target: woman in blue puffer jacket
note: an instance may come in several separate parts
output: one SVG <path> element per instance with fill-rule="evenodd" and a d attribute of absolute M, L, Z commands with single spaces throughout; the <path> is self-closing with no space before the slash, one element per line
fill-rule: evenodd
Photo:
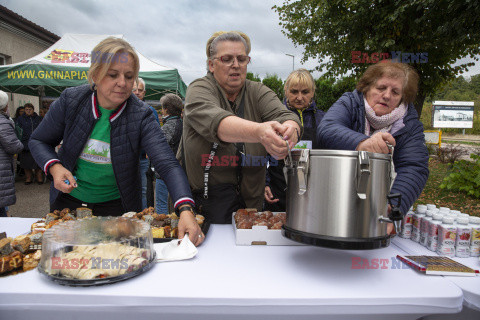
<path fill-rule="evenodd" d="M 141 150 L 145 150 L 154 167 L 165 182 L 172 197 L 177 214 L 180 218 L 178 226 L 178 237 L 182 238 L 186 232 L 195 245 L 202 243 L 204 236 L 196 221 L 192 206 L 194 205 L 186 176 L 170 148 L 159 125 L 150 109 L 132 93 L 134 82 L 138 77 L 139 69 L 139 59 L 133 47 L 123 39 L 109 37 L 98 44 L 92 51 L 91 64 L 88 75 L 89 85 L 66 89 L 54 103 L 39 126 L 32 135 L 29 146 L 36 161 L 53 179 L 50 195 L 50 210 L 57 210 L 67 208 L 74 209 L 84 206 L 91 208 L 95 216 L 118 216 L 128 211 L 140 211 L 142 207 L 141 194 L 141 181 L 139 163 Z M 62 145 L 57 155 L 55 148 L 63 140 Z"/>
<path fill-rule="evenodd" d="M 317 137 L 322 148 L 330 149 L 351 150 L 361 150 L 379 153 L 389 153 L 388 143 L 394 146 L 393 161 L 397 175 L 390 193 L 401 193 L 401 201 L 400 210 L 404 215 L 420 195 L 426 183 L 429 174 L 428 165 L 428 152 L 426 147 L 422 124 L 418 119 L 418 115 L 413 105 L 417 93 L 418 75 L 413 68 L 405 64 L 387 61 L 370 66 L 360 79 L 355 91 L 346 93 L 329 109 L 317 130 Z M 394 227 L 389 226 L 389 232 Z"/>

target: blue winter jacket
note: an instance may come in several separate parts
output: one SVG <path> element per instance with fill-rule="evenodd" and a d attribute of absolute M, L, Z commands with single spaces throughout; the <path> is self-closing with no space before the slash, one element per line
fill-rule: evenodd
<path fill-rule="evenodd" d="M 111 152 L 112 166 L 125 211 L 141 211 L 141 182 L 139 164 L 139 158 L 142 148 L 146 151 L 155 169 L 165 182 L 176 207 L 187 202 L 193 203 L 189 186 L 185 173 L 177 161 L 167 142 L 159 124 L 146 104 L 138 99 L 135 95 L 131 94 L 126 103 L 118 108 L 110 117 L 111 129 Z M 64 167 L 73 173 L 78 159 L 100 115 L 100 110 L 93 102 L 93 92 L 88 85 L 65 89 L 59 98 L 52 105 L 49 111 L 31 137 L 29 145 L 33 156 L 39 166 L 46 170 L 58 158 Z M 50 190 L 50 203 L 54 202 L 61 192 L 54 188 L 52 182 Z M 62 146 L 57 154 L 54 147 L 59 145 L 63 138 Z"/>
<path fill-rule="evenodd" d="M 429 174 L 428 165 L 428 152 L 426 147 L 422 124 L 418 119 L 418 115 L 413 104 L 409 104 L 407 113 L 403 119 L 405 126 L 393 135 L 396 142 L 393 159 L 397 175 L 390 193 L 400 193 L 402 197 L 400 210 L 404 215 L 420 195 L 426 183 Z M 370 137 L 365 134 L 365 107 L 363 94 L 355 90 L 344 94 L 327 112 L 317 130 L 317 138 L 322 148 L 327 149 L 355 150 L 360 142 Z"/>

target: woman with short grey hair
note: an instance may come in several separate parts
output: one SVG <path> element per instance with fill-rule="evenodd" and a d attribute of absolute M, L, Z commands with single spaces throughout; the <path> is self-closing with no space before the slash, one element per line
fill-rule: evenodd
<path fill-rule="evenodd" d="M 0 217 L 5 217 L 7 216 L 5 207 L 15 204 L 16 200 L 15 190 L 14 167 L 15 169 L 13 155 L 22 151 L 23 145 L 16 135 L 14 121 L 9 116 L 7 111 L 8 109 L 8 95 L 4 92 L 0 90 Z"/>

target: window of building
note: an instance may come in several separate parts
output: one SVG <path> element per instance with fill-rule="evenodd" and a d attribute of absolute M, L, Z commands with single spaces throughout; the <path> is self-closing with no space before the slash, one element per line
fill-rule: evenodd
<path fill-rule="evenodd" d="M 11 63 L 11 57 L 4 54 L 1 54 L 0 52 L 0 65 L 12 64 Z"/>

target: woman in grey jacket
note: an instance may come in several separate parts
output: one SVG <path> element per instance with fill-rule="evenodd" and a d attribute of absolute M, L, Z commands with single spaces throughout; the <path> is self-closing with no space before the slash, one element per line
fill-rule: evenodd
<path fill-rule="evenodd" d="M 23 145 L 17 137 L 15 133 L 14 122 L 7 114 L 8 102 L 8 95 L 4 92 L 0 90 L 0 217 L 7 217 L 5 207 L 15 204 L 16 200 L 15 190 L 14 167 L 15 169 L 13 155 L 18 153 L 23 150 Z"/>

